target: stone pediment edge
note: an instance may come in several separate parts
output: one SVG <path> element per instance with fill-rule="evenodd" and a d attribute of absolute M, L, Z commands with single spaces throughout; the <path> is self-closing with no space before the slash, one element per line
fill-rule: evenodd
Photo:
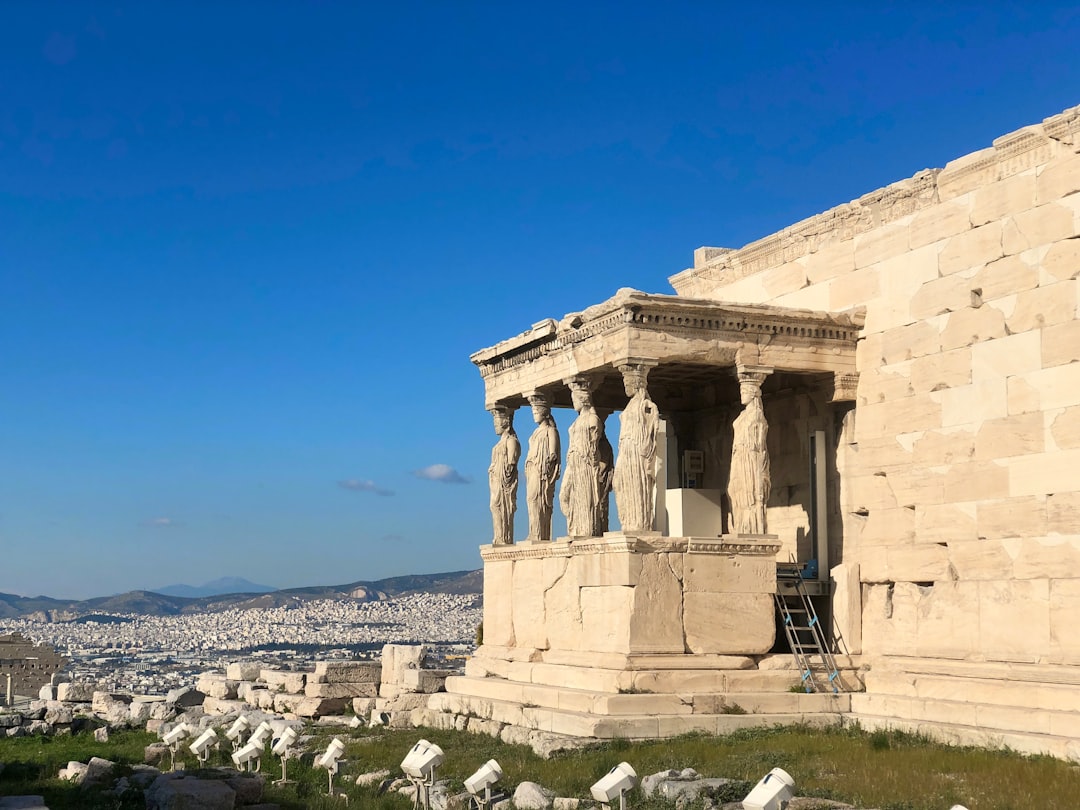
<path fill-rule="evenodd" d="M 692 294 L 700 281 L 706 282 L 709 289 L 714 290 L 748 276 L 793 261 L 834 243 L 852 239 L 860 234 L 956 196 L 955 192 L 968 189 L 972 180 L 995 181 L 1025 171 L 1048 160 L 1059 152 L 1075 150 L 1080 144 L 1080 105 L 1044 120 L 1041 124 L 1022 128 L 995 139 L 992 146 L 952 161 L 943 169 L 925 169 L 908 178 L 870 192 L 854 200 L 808 218 L 737 249 L 699 248 L 702 263 L 670 276 L 668 281 L 679 294 Z"/>

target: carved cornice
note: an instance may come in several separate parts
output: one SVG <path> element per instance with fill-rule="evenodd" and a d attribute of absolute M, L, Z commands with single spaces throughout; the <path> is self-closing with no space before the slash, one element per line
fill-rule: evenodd
<path fill-rule="evenodd" d="M 734 343 L 779 339 L 798 344 L 811 344 L 852 348 L 862 325 L 850 316 L 764 305 L 730 305 L 710 300 L 648 294 L 635 291 L 622 291 L 612 299 L 563 319 L 555 330 L 546 329 L 517 338 L 474 353 L 471 358 L 485 378 L 575 346 L 591 339 L 629 328 L 647 332 L 658 332 L 692 338 Z M 656 361 L 664 358 L 634 358 L 632 362 Z"/>
<path fill-rule="evenodd" d="M 687 538 L 687 553 L 702 554 L 756 556 L 775 556 L 781 548 L 781 544 L 777 535 L 725 535 L 718 538 Z"/>
<path fill-rule="evenodd" d="M 685 553 L 752 556 L 774 556 L 780 549 L 780 542 L 776 536 L 727 535 L 707 538 L 666 537 L 658 534 L 626 535 L 620 532 L 612 532 L 595 538 L 561 539 L 555 542 L 521 543 L 503 546 L 482 545 L 480 551 L 483 562 L 611 554 Z"/>

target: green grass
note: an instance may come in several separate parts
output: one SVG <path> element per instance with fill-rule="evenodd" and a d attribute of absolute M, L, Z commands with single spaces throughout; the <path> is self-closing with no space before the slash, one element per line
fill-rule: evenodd
<path fill-rule="evenodd" d="M 343 771 L 334 786 L 350 795 L 350 807 L 409 808 L 410 802 L 397 795 L 377 797 L 375 787 L 361 788 L 352 783 L 358 774 L 384 768 L 399 776 L 399 763 L 416 740 L 423 737 L 443 747 L 448 756 L 438 777 L 450 779 L 456 792 L 465 778 L 490 757 L 501 762 L 509 788 L 524 780 L 537 781 L 564 796 L 587 797 L 589 786 L 618 762 L 626 760 L 642 775 L 668 768 L 693 768 L 705 776 L 722 776 L 745 781 L 731 790 L 744 792 L 772 767 L 783 767 L 796 779 L 799 795 L 833 799 L 882 810 L 943 810 L 958 802 L 973 810 L 1075 810 L 1080 794 L 1080 767 L 1056 760 L 981 749 L 944 747 L 904 733 L 792 727 L 781 729 L 749 729 L 722 737 L 693 735 L 653 742 L 614 741 L 545 761 L 523 746 L 507 746 L 487 736 L 431 730 L 319 730 L 302 757 L 289 763 L 289 776 L 297 783 L 283 788 L 268 787 L 266 800 L 279 802 L 286 810 L 336 810 L 345 804 L 325 797 L 327 774 L 312 767 L 313 755 L 337 735 L 348 744 Z M 0 795 L 24 793 L 43 794 L 52 810 L 142 807 L 141 800 L 95 799 L 57 781 L 54 774 L 71 759 L 85 760 L 94 755 L 129 764 L 142 761 L 142 747 L 155 738 L 138 732 L 115 733 L 108 744 L 94 743 L 92 736 L 0 739 L 0 762 L 9 763 L 0 777 Z M 672 805 L 633 794 L 631 806 L 638 810 L 670 810 Z M 269 780 L 280 777 L 279 761 L 268 756 L 262 766 Z M 212 764 L 225 763 L 227 754 L 220 751 Z"/>

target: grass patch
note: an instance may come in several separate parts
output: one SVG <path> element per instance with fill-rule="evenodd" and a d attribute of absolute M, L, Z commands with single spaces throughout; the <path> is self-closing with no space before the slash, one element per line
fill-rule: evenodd
<path fill-rule="evenodd" d="M 693 768 L 705 776 L 722 776 L 742 781 L 721 798 L 726 801 L 741 799 L 750 786 L 773 767 L 783 767 L 796 779 L 798 794 L 888 810 L 937 810 L 959 803 L 976 810 L 1074 810 L 1080 790 L 1080 767 L 1046 757 L 1026 757 L 1007 752 L 940 746 L 915 735 L 894 732 L 867 733 L 856 728 L 815 729 L 800 726 L 777 729 L 753 728 L 718 737 L 699 734 L 658 741 L 638 742 L 619 739 L 543 761 L 524 746 L 509 746 L 487 736 L 428 729 L 319 729 L 299 760 L 289 761 L 289 775 L 297 783 L 283 788 L 268 787 L 266 799 L 290 810 L 338 810 L 343 803 L 325 797 L 327 775 L 312 766 L 313 757 L 336 735 L 347 743 L 346 758 L 335 787 L 350 795 L 349 807 L 410 808 L 410 802 L 398 795 L 377 796 L 377 788 L 353 785 L 356 775 L 385 768 L 399 775 L 399 763 L 420 736 L 443 747 L 448 756 L 438 776 L 450 779 L 454 790 L 486 759 L 497 758 L 505 772 L 504 785 L 511 789 L 523 780 L 538 781 L 561 796 L 587 797 L 589 786 L 621 760 L 629 761 L 641 776 L 668 768 Z M 143 807 L 141 800 L 95 799 L 55 779 L 56 772 L 71 759 L 83 761 L 94 755 L 129 764 L 142 761 L 142 747 L 155 738 L 139 732 L 114 733 L 108 744 L 95 743 L 92 736 L 0 739 L 0 762 L 8 763 L 0 778 L 0 795 L 42 794 L 54 810 Z M 634 810 L 670 810 L 671 804 L 649 799 L 633 793 Z M 262 767 L 269 781 L 281 776 L 278 759 L 267 756 Z M 210 764 L 224 764 L 227 754 L 222 750 Z"/>

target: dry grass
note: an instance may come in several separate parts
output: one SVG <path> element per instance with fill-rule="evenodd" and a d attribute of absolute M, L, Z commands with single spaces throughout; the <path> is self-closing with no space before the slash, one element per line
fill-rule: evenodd
<path fill-rule="evenodd" d="M 879 810 L 944 810 L 957 802 L 973 810 L 1074 810 L 1080 806 L 1080 767 L 1048 758 L 1022 756 L 1007 752 L 941 746 L 911 735 L 843 729 L 820 730 L 801 727 L 752 729 L 721 737 L 694 735 L 653 742 L 617 741 L 543 761 L 525 747 L 505 745 L 487 736 L 429 730 L 338 730 L 336 734 L 348 743 L 342 777 L 335 783 L 351 796 L 349 807 L 408 808 L 411 804 L 401 796 L 378 796 L 376 790 L 350 784 L 357 774 L 385 768 L 397 775 L 399 763 L 417 738 L 424 737 L 442 746 L 448 757 L 438 776 L 450 779 L 454 789 L 489 757 L 497 759 L 505 771 L 505 784 L 511 787 L 524 780 L 537 781 L 564 796 L 587 797 L 589 786 L 618 762 L 626 760 L 642 775 L 665 769 L 691 767 L 706 776 L 721 776 L 745 781 L 732 789 L 742 790 L 773 767 L 782 767 L 794 776 L 800 795 L 834 799 Z M 43 793 L 54 810 L 66 808 L 114 808 L 143 806 L 133 799 L 128 802 L 86 796 L 54 779 L 57 770 L 70 759 L 87 760 L 91 754 L 129 763 L 141 760 L 141 746 L 153 740 L 151 736 L 129 731 L 108 744 L 96 744 L 91 737 L 0 739 L 0 761 L 9 765 L 0 778 L 0 794 Z M 277 801 L 290 810 L 327 810 L 344 806 L 342 802 L 325 798 L 326 772 L 311 768 L 312 757 L 335 733 L 321 728 L 299 761 L 290 761 L 289 774 L 298 783 L 283 789 L 268 788 L 267 801 Z M 672 805 L 633 794 L 631 804 L 636 810 L 670 809 Z M 279 776 L 277 760 L 268 756 L 263 765 L 269 780 Z"/>

